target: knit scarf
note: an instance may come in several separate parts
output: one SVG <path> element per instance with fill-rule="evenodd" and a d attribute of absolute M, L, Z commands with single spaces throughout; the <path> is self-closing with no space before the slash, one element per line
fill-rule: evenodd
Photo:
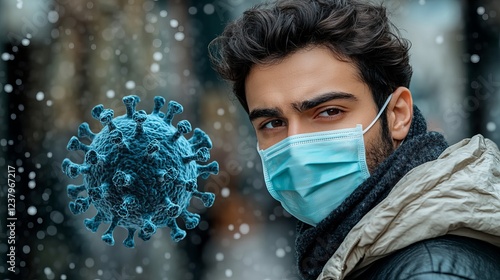
<path fill-rule="evenodd" d="M 367 179 L 337 208 L 333 211 L 323 220 L 314 227 L 299 221 L 297 226 L 296 250 L 298 269 L 302 279 L 316 279 L 321 272 L 325 264 L 338 248 L 349 232 L 361 219 L 368 212 L 385 198 L 400 179 L 412 169 L 426 162 L 435 160 L 448 146 L 443 136 L 436 132 L 427 132 L 426 122 L 418 108 L 414 105 L 414 116 L 407 136 L 404 142 L 374 170 L 373 174 Z"/>

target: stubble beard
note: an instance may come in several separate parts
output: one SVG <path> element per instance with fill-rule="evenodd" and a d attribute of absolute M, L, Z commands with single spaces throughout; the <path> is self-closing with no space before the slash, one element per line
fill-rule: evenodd
<path fill-rule="evenodd" d="M 379 165 L 381 163 L 391 154 L 393 153 L 395 149 L 393 143 L 387 124 L 387 120 L 383 119 L 381 122 L 381 128 L 379 136 L 372 144 L 368 147 L 366 156 L 368 168 L 371 174 L 372 174 Z"/>

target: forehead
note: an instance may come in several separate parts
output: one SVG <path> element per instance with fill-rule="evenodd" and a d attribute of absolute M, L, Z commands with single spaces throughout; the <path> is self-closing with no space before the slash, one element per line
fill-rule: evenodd
<path fill-rule="evenodd" d="M 259 107 L 266 107 L 277 106 L 280 104 L 299 102 L 327 92 L 335 91 L 352 93 L 358 98 L 371 98 L 371 94 L 366 94 L 369 90 L 367 85 L 361 80 L 358 69 L 353 62 L 339 60 L 327 47 L 313 47 L 315 48 L 304 49 L 294 53 L 277 62 L 270 64 L 253 65 L 245 81 L 245 89 L 247 102 L 250 110 Z"/>

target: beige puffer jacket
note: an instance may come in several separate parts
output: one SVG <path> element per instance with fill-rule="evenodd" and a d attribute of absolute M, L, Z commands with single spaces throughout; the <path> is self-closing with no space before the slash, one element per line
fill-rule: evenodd
<path fill-rule="evenodd" d="M 500 152 L 494 142 L 477 135 L 470 139 L 466 139 L 448 148 L 435 160 L 416 167 L 401 179 L 386 198 L 363 217 L 351 231 L 338 249 L 328 261 L 317 279 L 325 280 L 342 279 L 349 273 L 361 269 L 376 260 L 418 241 L 448 234 L 460 235 L 479 239 L 500 246 Z"/>

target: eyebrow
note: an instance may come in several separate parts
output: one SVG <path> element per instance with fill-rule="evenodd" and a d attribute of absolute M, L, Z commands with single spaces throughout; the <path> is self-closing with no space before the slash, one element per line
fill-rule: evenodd
<path fill-rule="evenodd" d="M 315 107 L 323 103 L 334 100 L 345 100 L 356 101 L 358 100 L 356 96 L 350 93 L 344 92 L 329 92 L 322 94 L 315 97 L 311 99 L 300 102 L 294 103 L 293 102 L 292 107 L 296 110 L 300 112 L 306 111 Z"/>
<path fill-rule="evenodd" d="M 281 117 L 283 116 L 283 112 L 278 108 L 256 108 L 249 113 L 249 117 L 250 121 L 252 121 L 258 118 L 265 117 Z"/>
<path fill-rule="evenodd" d="M 296 110 L 300 112 L 306 111 L 319 105 L 326 102 L 333 100 L 347 100 L 356 101 L 359 99 L 351 93 L 343 92 L 326 92 L 328 93 L 321 94 L 311 99 L 296 103 L 292 103 L 292 107 Z M 258 108 L 254 109 L 249 113 L 249 117 L 250 121 L 263 117 L 283 117 L 283 111 L 276 107 L 274 108 Z"/>

